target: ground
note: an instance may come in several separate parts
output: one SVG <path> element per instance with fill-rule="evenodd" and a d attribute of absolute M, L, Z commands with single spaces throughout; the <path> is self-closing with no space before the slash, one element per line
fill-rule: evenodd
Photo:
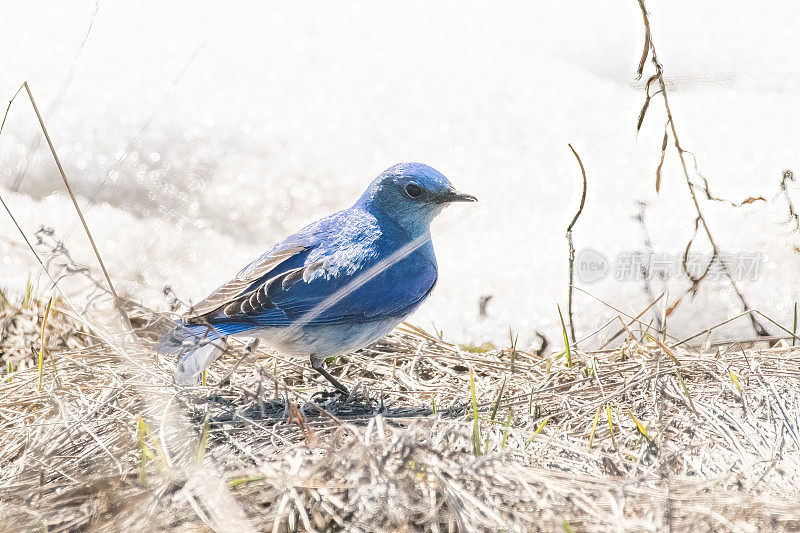
<path fill-rule="evenodd" d="M 355 391 L 349 400 L 338 396 L 304 364 L 258 348 L 242 361 L 243 345 L 237 345 L 206 373 L 205 385 L 183 389 L 172 385 L 173 358 L 152 353 L 152 342 L 169 321 L 167 315 L 124 302 L 136 335 L 114 335 L 54 300 L 43 328 L 46 302 L 34 297 L 12 302 L 0 297 L 0 349 L 4 361 L 0 395 L 0 530 L 310 530 L 349 529 L 361 531 L 579 530 L 795 530 L 800 528 L 799 468 L 800 456 L 800 348 L 723 346 L 703 351 L 653 336 L 631 323 L 619 347 L 599 352 L 535 354 L 512 349 L 458 347 L 414 327 L 406 324 L 375 346 L 330 362 L 331 371 Z M 45 345 L 40 372 L 37 362 L 43 336 Z"/>

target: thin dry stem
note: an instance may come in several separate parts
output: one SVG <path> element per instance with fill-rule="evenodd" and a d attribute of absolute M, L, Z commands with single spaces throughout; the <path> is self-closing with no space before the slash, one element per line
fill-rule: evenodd
<path fill-rule="evenodd" d="M 645 30 L 645 45 L 638 72 L 640 77 L 643 66 L 649 54 L 656 73 L 647 81 L 647 99 L 639 118 L 638 125 L 640 126 L 642 122 L 650 101 L 649 86 L 651 82 L 657 81 L 667 117 L 667 126 L 672 135 L 673 143 L 677 151 L 690 196 L 697 214 L 696 225 L 702 228 L 712 249 L 712 256 L 704 273 L 696 278 L 691 276 L 687 263 L 688 251 L 692 244 L 693 238 L 687 246 L 687 252 L 684 256 L 683 267 L 693 284 L 686 293 L 695 292 L 709 270 L 714 261 L 718 262 L 722 271 L 742 305 L 744 312 L 752 309 L 748 304 L 724 260 L 706 219 L 695 192 L 695 185 L 691 179 L 684 154 L 690 153 L 681 146 L 674 119 L 670 107 L 667 89 L 663 76 L 663 68 L 658 58 L 655 46 L 653 42 L 649 17 L 645 4 L 645 0 L 637 0 L 642 13 Z M 662 144 L 661 159 L 657 171 L 656 190 L 660 190 L 661 176 L 661 170 L 668 136 L 666 128 Z M 756 333 L 760 336 L 767 336 L 768 332 L 753 314 L 749 314 L 749 320 Z M 743 203 L 751 203 L 757 199 L 747 199 Z"/>

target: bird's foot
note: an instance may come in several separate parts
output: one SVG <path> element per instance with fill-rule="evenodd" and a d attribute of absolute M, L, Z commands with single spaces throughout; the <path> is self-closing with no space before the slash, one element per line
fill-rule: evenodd
<path fill-rule="evenodd" d="M 388 411 L 388 407 L 384 402 L 384 398 L 383 394 L 381 394 L 376 411 L 376 414 L 383 414 L 387 412 Z"/>
<path fill-rule="evenodd" d="M 339 389 L 324 391 L 318 391 L 312 395 L 312 402 L 318 399 L 323 402 L 327 402 L 335 398 L 343 405 L 349 405 L 362 404 L 370 407 L 374 404 L 378 403 L 376 399 L 370 398 L 366 390 L 362 391 L 362 385 L 360 381 L 352 390 L 343 389 Z M 381 398 L 381 402 L 377 409 L 379 413 L 383 408 L 383 403 Z"/>
<path fill-rule="evenodd" d="M 336 398 L 340 400 L 342 399 L 346 402 L 350 394 L 338 389 L 334 390 L 324 390 L 315 392 L 311 397 L 312 402 L 319 403 L 326 403 L 331 400 Z"/>

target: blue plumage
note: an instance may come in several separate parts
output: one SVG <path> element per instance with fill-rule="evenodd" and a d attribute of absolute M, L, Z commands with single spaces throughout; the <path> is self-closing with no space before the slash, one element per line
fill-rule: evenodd
<path fill-rule="evenodd" d="M 418 163 L 405 163 L 391 167 L 376 178 L 353 206 L 311 224 L 273 247 L 185 314 L 178 327 L 163 338 L 160 345 L 162 350 L 183 352 L 176 370 L 176 380 L 183 384 L 194 383 L 202 371 L 218 357 L 219 351 L 214 345 L 219 336 L 240 335 L 262 338 L 287 355 L 310 357 L 312 366 L 341 390 L 347 390 L 321 366 L 325 358 L 359 349 L 378 340 L 417 308 L 430 293 L 437 281 L 437 266 L 429 231 L 430 223 L 446 204 L 455 201 L 475 201 L 474 197 L 457 192 L 446 178 L 431 167 Z"/>

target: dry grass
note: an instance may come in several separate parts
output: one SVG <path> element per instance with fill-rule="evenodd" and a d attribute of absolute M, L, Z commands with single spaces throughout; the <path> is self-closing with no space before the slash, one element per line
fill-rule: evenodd
<path fill-rule="evenodd" d="M 152 340 L 168 319 L 128 303 L 137 336 L 122 340 L 74 316 L 57 300 L 46 326 L 42 389 L 37 392 L 36 355 L 39 351 L 45 302 L 33 299 L 26 307 L 0 298 L 0 349 L 4 360 L 0 398 L 0 529 L 17 530 L 328 530 L 609 530 L 747 530 L 800 528 L 800 349 L 740 349 L 735 346 L 709 354 L 671 347 L 633 332 L 619 349 L 597 353 L 571 352 L 571 367 L 562 353 L 544 358 L 513 349 L 468 352 L 412 327 L 402 327 L 374 348 L 332 361 L 332 372 L 361 393 L 349 402 L 312 394 L 328 388 L 303 362 L 282 359 L 259 349 L 238 365 L 227 384 L 219 386 L 244 352 L 239 344 L 207 373 L 207 386 L 181 390 L 171 384 L 172 359 L 151 352 Z M 471 368 L 479 413 L 478 436 L 474 431 L 470 388 Z"/>

